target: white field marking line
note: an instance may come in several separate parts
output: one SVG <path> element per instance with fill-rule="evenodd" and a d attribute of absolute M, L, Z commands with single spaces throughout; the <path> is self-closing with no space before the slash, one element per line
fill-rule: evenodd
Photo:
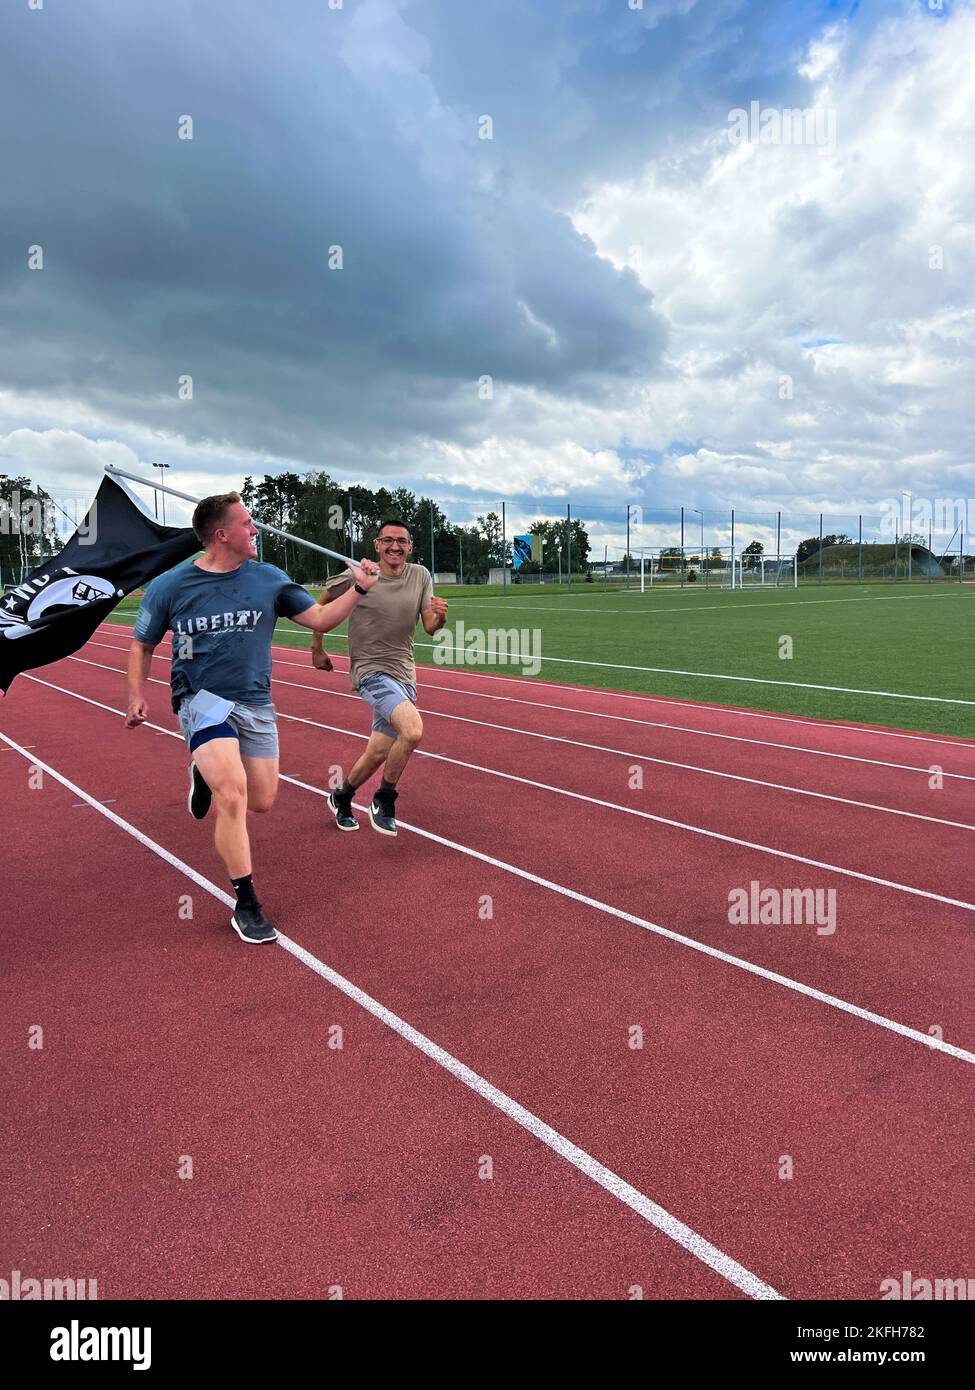
<path fill-rule="evenodd" d="M 926 890 L 772 847 L 630 807 L 625 806 L 491 768 L 487 768 L 433 753 L 423 753 L 424 756 L 451 763 L 485 774 L 531 786 L 544 791 L 582 801 L 704 837 L 828 871 L 840 875 L 966 910 L 975 912 L 975 903 L 955 899 Z M 364 734 L 278 711 L 280 718 L 309 725 L 317 729 L 326 729 L 360 739 L 367 738 Z M 75 658 L 68 658 L 106 670 L 117 670 Z M 152 683 L 168 685 L 165 681 L 150 677 Z M 502 728 L 494 725 L 481 727 Z M 964 829 L 973 829 L 968 826 L 959 826 Z M 463 720 L 472 724 L 477 721 Z"/>
<path fill-rule="evenodd" d="M 426 839 L 601 912 L 758 977 L 777 984 L 928 1047 L 975 1065 L 975 1053 L 957 1047 L 933 1036 L 897 1022 L 767 969 L 757 964 L 673 931 L 470 847 L 448 839 L 397 818 L 398 825 Z M 24 678 L 78 699 L 115 715 L 123 716 L 125 712 L 24 672 Z M 292 777 L 281 775 L 281 780 L 323 799 L 330 795 L 327 791 Z M 144 726 L 185 742 L 179 734 L 148 722 Z M 354 803 L 359 812 L 367 813 L 368 807 Z"/>
<path fill-rule="evenodd" d="M 789 716 L 711 704 L 705 701 L 684 701 L 638 692 L 617 691 L 569 683 L 484 672 L 451 667 L 451 675 L 489 682 L 515 683 L 602 698 L 621 699 L 655 705 L 661 704 L 725 715 L 772 719 L 787 723 L 800 723 L 808 726 L 833 729 L 847 729 L 853 732 L 948 743 L 952 746 L 975 749 L 975 741 L 959 736 L 952 740 L 895 730 L 879 729 L 869 725 L 821 720 L 802 720 Z M 293 655 L 300 647 L 272 642 L 272 652 L 287 652 Z M 345 634 L 333 632 L 325 635 L 341 641 L 348 641 Z M 442 669 L 432 664 L 422 664 L 420 670 L 432 672 Z M 108 626 L 110 630 L 128 625 L 120 623 L 105 623 L 98 631 Z M 843 690 L 838 687 L 822 687 L 833 690 Z M 690 728 L 687 732 L 706 732 Z M 432 682 L 422 682 L 438 689 Z M 425 647 L 433 644 L 415 643 Z M 348 654 L 343 654 L 343 659 L 349 660 Z M 734 737 L 729 735 L 713 735 L 724 737 Z M 660 727 L 683 727 L 661 725 Z"/>
<path fill-rule="evenodd" d="M 530 1134 L 735 1287 L 757 1300 L 782 1300 L 783 1296 L 713 1244 L 513 1099 L 291 939 L 279 934 L 278 943 L 284 950 L 345 995 Z M 0 731 L 0 739 L 75 794 L 156 855 L 229 908 L 235 907 L 234 899 L 130 823 L 109 810 L 59 772 L 38 759 L 31 760 L 27 751 Z"/>
<path fill-rule="evenodd" d="M 713 711 L 807 727 L 897 738 L 955 748 L 975 753 L 975 741 L 966 741 L 960 736 L 956 739 L 819 720 L 805 720 L 789 716 L 650 697 L 652 703 L 667 705 L 699 711 Z M 418 688 L 430 691 L 442 691 L 461 694 L 469 698 L 482 698 L 642 725 L 649 727 L 682 728 L 634 717 L 500 695 L 437 684 L 429 680 L 417 681 Z M 548 682 L 493 676 L 486 679 L 515 680 L 519 683 L 617 697 L 637 699 L 646 698 L 638 695 L 629 696 L 619 692 L 601 691 L 591 687 L 555 686 Z M 472 675 L 480 674 L 452 668 L 425 667 L 419 668 L 424 671 L 440 670 L 447 674 Z M 127 652 L 128 648 L 90 639 L 86 646 L 95 645 L 119 652 Z M 306 669 L 309 663 L 276 659 L 278 665 Z M 299 649 L 274 645 L 271 651 L 287 651 L 292 654 Z M 165 652 L 153 654 L 153 660 L 169 660 L 169 656 Z M 336 667 L 335 674 L 347 674 L 348 667 Z M 343 654 L 342 659 L 348 661 L 348 656 Z M 333 660 L 339 654 L 331 653 Z"/>
<path fill-rule="evenodd" d="M 513 726 L 506 726 L 425 708 L 423 714 L 471 724 L 477 727 L 506 732 L 636 760 L 643 762 L 741 782 L 747 784 L 835 802 L 856 807 L 975 832 L 975 826 L 950 820 L 830 794 L 719 770 L 591 743 Z M 276 678 L 277 685 L 301 689 L 333 697 L 359 701 L 359 696 L 326 688 Z M 367 737 L 349 730 L 296 716 L 279 711 L 279 717 L 294 720 L 343 733 L 354 733 L 356 737 Z M 102 670 L 124 674 L 122 668 L 115 668 L 80 657 L 74 656 L 68 659 Z M 473 768 L 475 765 L 460 762 L 446 755 L 434 754 L 421 749 L 421 755 Z M 906 765 L 879 763 L 875 765 L 918 771 L 930 775 L 931 768 L 910 768 Z M 975 780 L 973 775 L 941 772 L 943 776 L 967 780 Z M 150 677 L 152 683 L 168 686 L 170 682 Z M 797 751 L 816 752 L 821 750 L 800 749 Z M 825 754 L 825 756 L 843 757 L 848 755 Z M 493 769 L 481 769 L 492 774 Z M 625 811 L 632 808 L 619 807 Z"/>
<path fill-rule="evenodd" d="M 659 668 L 628 664 L 578 659 L 538 656 L 538 660 L 559 664 L 580 665 L 597 668 L 634 671 L 647 673 L 672 674 L 696 678 L 768 685 L 779 687 L 821 690 L 837 693 L 855 693 L 882 698 L 902 699 L 930 703 L 942 703 L 975 706 L 975 700 L 920 695 L 802 682 L 776 680 L 746 676 L 699 672 L 675 668 Z M 417 642 L 418 647 L 434 649 L 437 644 Z M 470 649 L 479 653 L 485 649 Z"/>
<path fill-rule="evenodd" d="M 567 707 L 505 697 L 487 696 L 493 699 L 508 699 L 517 704 L 609 718 L 619 722 L 635 723 L 642 726 L 743 743 L 763 748 L 772 748 L 876 766 L 921 773 L 930 776 L 931 766 L 906 765 L 867 757 L 774 742 L 766 739 L 756 739 L 652 720 L 641 720 L 626 716 L 604 715 L 590 711 L 571 710 Z M 593 748 L 602 747 L 530 730 L 494 724 L 424 707 L 422 712 L 431 716 L 472 723 L 484 727 Z M 275 677 L 276 684 L 313 691 L 330 697 L 359 700 L 359 695 L 331 689 L 325 686 L 290 681 Z M 467 692 L 424 682 L 421 688 L 433 690 L 446 690 L 462 694 L 483 695 L 483 692 Z M 975 775 L 943 771 L 942 775 L 953 779 L 975 781 Z M 117 651 L 123 650 L 111 645 L 91 642 L 85 645 L 101 645 Z M 967 745 L 947 742 L 947 746 L 967 749 Z M 75 656 L 68 659 L 85 662 L 85 658 Z M 153 659 L 166 660 L 164 653 Z M 97 667 L 101 664 L 89 661 L 85 663 Z M 282 665 L 304 665 L 300 663 L 278 663 Z M 650 757 L 634 753 L 634 757 Z M 122 670 L 101 666 L 107 670 Z"/>
<path fill-rule="evenodd" d="M 441 591 L 451 604 L 466 607 L 476 606 L 502 606 L 508 610 L 556 612 L 555 604 L 561 596 L 553 595 L 551 603 L 542 605 L 524 602 L 517 598 L 471 599 L 461 595 L 449 600 L 449 586 L 442 586 Z M 636 606 L 636 612 L 627 613 L 626 616 L 641 617 L 648 613 L 682 617 L 702 611 L 723 611 L 737 615 L 745 610 L 737 605 L 740 600 L 729 600 L 728 604 L 690 605 L 683 607 L 669 607 L 653 608 Z M 894 601 L 958 597 L 955 595 L 942 593 L 931 595 L 898 595 L 827 600 L 789 600 L 765 603 L 767 607 L 792 606 L 811 606 L 823 604 Z M 611 609 L 584 607 L 567 598 L 570 605 L 566 613 L 595 612 L 619 615 L 623 610 L 616 607 Z M 751 595 L 757 595 L 762 590 L 745 590 Z"/>

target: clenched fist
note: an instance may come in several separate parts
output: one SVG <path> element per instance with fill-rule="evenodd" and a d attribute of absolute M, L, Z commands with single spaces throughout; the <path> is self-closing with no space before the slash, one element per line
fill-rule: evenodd
<path fill-rule="evenodd" d="M 129 701 L 125 723 L 127 728 L 135 728 L 144 722 L 148 717 L 149 708 L 148 703 L 144 698 L 138 697 Z"/>

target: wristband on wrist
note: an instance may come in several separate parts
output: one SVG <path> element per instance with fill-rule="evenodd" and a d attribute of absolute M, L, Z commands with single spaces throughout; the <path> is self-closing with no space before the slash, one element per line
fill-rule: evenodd
<path fill-rule="evenodd" d="M 364 596 L 368 593 L 368 589 L 364 588 L 356 581 L 353 586 L 356 592 Z"/>

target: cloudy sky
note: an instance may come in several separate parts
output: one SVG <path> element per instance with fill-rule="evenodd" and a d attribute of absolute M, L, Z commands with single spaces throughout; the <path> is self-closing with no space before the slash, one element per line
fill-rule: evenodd
<path fill-rule="evenodd" d="M 975 5 L 967 0 L 587 0 L 42 0 L 6 0 L 0 15 L 3 216 L 0 220 L 0 472 L 26 472 L 59 496 L 90 496 L 106 461 L 149 473 L 151 462 L 171 463 L 170 482 L 198 496 L 267 472 L 326 468 L 334 477 L 432 493 L 458 521 L 507 496 L 514 525 L 573 506 L 599 542 L 620 539 L 626 502 L 644 507 L 644 543 L 673 540 L 672 524 L 651 509 L 702 508 L 714 544 L 732 504 L 755 531 L 781 507 L 803 536 L 806 518 L 879 514 L 891 496 L 975 497 L 971 428 L 975 193 Z M 732 140 L 736 109 L 751 113 L 744 139 Z M 815 110 L 801 130 L 776 113 Z M 44 269 L 29 269 L 29 248 L 40 246 Z"/>

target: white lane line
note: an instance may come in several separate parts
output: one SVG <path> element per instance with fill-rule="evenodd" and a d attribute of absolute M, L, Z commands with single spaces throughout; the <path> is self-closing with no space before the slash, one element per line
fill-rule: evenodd
<path fill-rule="evenodd" d="M 873 810 L 968 830 L 975 828 L 967 824 L 838 796 L 725 771 L 605 746 L 519 727 L 494 724 L 424 707 L 424 714 L 551 741 L 670 767 L 833 801 Z M 900 770 L 911 770 L 930 776 L 933 768 L 889 763 L 791 745 L 773 744 L 766 740 L 749 740 L 730 735 L 713 735 L 718 737 L 753 743 L 763 747 L 773 747 L 848 759 Z M 334 690 L 329 687 L 289 681 L 275 676 L 276 683 L 336 698 L 358 700 L 358 695 Z M 458 690 L 454 693 L 471 694 L 484 698 L 513 702 L 518 705 L 565 711 L 565 707 Z M 666 725 L 614 715 L 597 715 L 611 720 L 678 731 L 682 726 Z M 80 657 L 71 657 L 76 660 L 100 669 L 122 672 L 122 668 L 114 668 Z M 946 772 L 941 769 L 941 775 L 961 780 L 975 780 L 975 775 Z M 118 652 L 122 650 L 107 643 L 90 642 L 85 646 L 97 646 Z M 424 684 L 424 690 L 448 690 L 452 688 Z M 278 665 L 304 666 L 303 663 L 278 662 Z M 166 661 L 166 655 L 157 654 L 152 659 Z M 707 734 L 709 731 L 687 730 Z M 573 711 L 579 713 L 594 713 L 589 711 Z M 165 685 L 167 681 L 156 681 Z"/>
<path fill-rule="evenodd" d="M 624 722 L 633 722 L 651 727 L 750 745 L 765 749 L 770 748 L 897 770 L 903 770 L 931 776 L 932 766 L 907 765 L 868 757 L 775 742 L 767 739 L 756 739 L 656 721 L 638 721 L 622 717 Z M 589 744 L 562 736 L 544 734 L 538 731 L 491 723 L 447 712 L 430 709 L 423 705 L 422 712 L 427 715 L 547 740 L 564 742 L 590 748 L 602 748 L 602 746 Z M 326 686 L 293 681 L 275 676 L 276 684 L 307 690 L 327 697 L 358 701 L 360 697 L 355 694 L 334 690 Z M 956 780 L 975 781 L 975 775 L 941 770 L 941 775 Z M 74 655 L 68 659 L 88 664 L 100 669 L 122 671 Z M 519 705 L 536 702 L 514 701 Z M 633 755 L 650 759 L 648 755 Z M 165 655 L 154 659 L 166 660 Z M 621 716 L 607 716 L 617 719 Z"/>
<path fill-rule="evenodd" d="M 685 732 L 755 745 L 764 748 L 773 748 L 898 770 L 904 770 L 931 776 L 931 766 L 907 765 L 876 759 L 754 739 L 708 731 L 690 729 Z M 562 736 L 544 734 L 538 731 L 497 724 L 447 712 L 428 709 L 424 706 L 421 711 L 424 715 L 472 724 L 480 727 L 589 748 L 602 748 L 602 746 L 585 743 Z M 337 698 L 359 700 L 359 696 L 331 690 L 325 687 L 276 678 L 276 684 L 310 691 Z M 975 781 L 975 774 L 942 772 L 943 776 L 958 780 Z M 661 724 L 656 726 L 674 731 L 682 731 L 680 726 Z"/>
<path fill-rule="evenodd" d="M 821 792 L 671 760 L 524 729 L 485 722 L 443 712 L 424 709 L 423 714 L 472 724 L 476 727 L 501 731 L 658 765 L 814 798 L 973 832 L 975 825 L 950 820 Z M 584 796 L 593 803 L 705 834 L 717 834 L 620 805 Z M 449 756 L 419 749 L 418 756 L 433 758 L 494 776 L 505 777 L 510 775 L 498 770 L 468 763 Z M 279 710 L 278 717 L 363 739 L 367 736 L 356 731 L 292 715 Z M 276 684 L 358 701 L 360 697 L 278 678 Z M 70 660 L 98 669 L 123 674 L 122 668 L 115 668 L 80 657 L 69 657 Z M 562 795 L 575 796 L 579 794 L 523 778 L 514 778 L 527 784 Z M 150 682 L 168 687 L 168 681 L 149 676 Z M 963 777 L 967 775 L 944 773 L 941 775 Z M 930 775 L 930 768 L 916 769 Z M 771 853 L 787 854 L 783 851 L 767 850 Z M 751 841 L 733 841 L 750 845 Z M 854 871 L 836 870 L 841 873 Z"/>
<path fill-rule="evenodd" d="M 651 705 L 664 705 L 724 715 L 764 719 L 822 729 L 843 730 L 854 733 L 941 743 L 969 751 L 975 751 L 975 741 L 961 737 L 940 739 L 934 736 L 898 730 L 882 729 L 862 724 L 837 722 L 823 719 L 805 720 L 793 716 L 712 704 L 705 701 L 689 701 L 634 692 L 610 690 L 564 682 L 547 681 L 539 678 L 526 678 L 450 667 L 450 675 L 492 683 L 516 684 L 568 693 L 576 693 L 588 697 L 636 701 Z M 273 643 L 271 652 L 286 652 L 292 655 L 302 647 Z M 432 674 L 440 668 L 427 664 L 420 666 L 421 671 Z M 448 689 L 425 679 L 422 684 L 434 689 Z M 342 641 L 348 640 L 343 634 L 333 632 L 327 635 Z M 111 630 L 125 625 L 115 623 L 103 625 L 99 633 L 107 626 Z M 708 733 L 704 730 L 687 729 L 691 733 Z M 573 710 L 577 713 L 596 714 L 592 711 Z M 717 737 L 735 738 L 731 735 L 712 734 Z M 680 728 L 684 726 L 658 725 L 667 728 Z M 342 654 L 342 659 L 348 661 L 348 654 Z M 431 644 L 416 643 L 421 647 Z M 568 708 L 560 705 L 551 708 Z"/>
<path fill-rule="evenodd" d="M 906 765 L 882 760 L 760 740 L 695 729 L 682 730 L 681 726 L 658 724 L 654 727 L 700 734 L 706 736 L 751 744 L 764 748 L 774 748 L 898 770 L 904 770 L 930 776 L 932 771 L 931 766 Z M 421 710 L 424 715 L 472 724 L 479 727 L 609 752 L 618 751 L 562 736 L 547 734 L 514 726 L 506 726 L 442 711 L 429 709 L 424 705 Z M 302 689 L 337 698 L 359 700 L 359 696 L 321 686 L 275 678 L 276 684 Z M 975 775 L 941 771 L 941 775 L 956 780 L 975 781 Z M 648 761 L 667 761 L 652 758 L 648 755 L 632 754 Z M 710 770 L 697 768 L 700 772 Z"/>
<path fill-rule="evenodd" d="M 426 830 L 397 818 L 398 825 L 426 839 L 601 912 L 739 969 L 840 1010 L 861 1020 L 886 1029 L 936 1051 L 941 1051 L 960 1060 L 975 1064 L 975 1053 L 957 1047 L 933 1036 L 870 1011 L 697 940 L 683 935 L 504 861 Z M 23 678 L 58 691 L 118 716 L 124 716 L 124 711 L 25 673 Z M 281 780 L 323 799 L 328 798 L 328 791 L 294 778 L 282 776 Z M 144 726 L 185 742 L 180 734 L 147 722 Z M 355 802 L 360 812 L 366 813 L 368 808 Z"/>
<path fill-rule="evenodd" d="M 664 1234 L 741 1291 L 758 1300 L 782 1300 L 784 1296 L 676 1217 L 513 1099 L 377 1002 L 286 937 L 280 937 L 280 944 L 306 965 L 342 991 L 481 1097 Z"/>
<path fill-rule="evenodd" d="M 740 1291 L 760 1300 L 783 1300 L 780 1293 L 712 1243 L 534 1114 L 290 938 L 278 935 L 283 949 L 364 1009 L 535 1138 Z M 120 816 L 116 815 L 50 765 L 30 756 L 29 752 L 0 731 L 0 739 L 155 854 L 230 909 L 235 906 L 233 898 Z"/>
<path fill-rule="evenodd" d="M 600 799 L 498 770 L 469 763 L 445 755 L 419 750 L 421 756 L 433 758 L 488 775 L 514 781 L 558 795 L 566 796 L 674 828 L 790 860 L 914 895 L 975 911 L 975 905 L 911 886 L 814 859 L 645 811 Z M 443 713 L 440 717 L 473 724 L 478 727 L 504 731 L 650 762 L 666 761 L 555 736 L 473 720 Z M 865 808 L 933 822 L 968 831 L 975 828 L 964 823 L 945 821 L 874 805 L 771 783 L 757 783 L 762 786 L 835 800 Z M 359 738 L 367 737 L 355 731 L 279 711 L 280 718 Z M 122 673 L 119 668 L 114 668 L 79 657 L 69 657 L 70 660 L 102 670 Z M 280 680 L 278 684 L 325 693 L 318 687 Z M 149 681 L 167 687 L 169 682 L 149 676 Z M 711 774 L 711 769 L 698 769 L 686 764 L 689 770 Z M 751 782 L 733 774 L 714 774 Z M 359 698 L 340 694 L 341 698 Z"/>
<path fill-rule="evenodd" d="M 766 788 L 822 799 L 842 804 L 958 829 L 975 833 L 975 825 L 945 819 L 843 797 L 761 780 L 615 749 L 522 730 L 513 730 L 535 737 L 570 743 L 574 746 L 641 761 L 729 779 Z M 558 794 L 574 797 L 617 810 L 681 828 L 692 830 L 696 828 L 627 806 L 605 801 L 544 783 L 506 773 L 498 769 L 474 764 L 446 755 L 419 748 L 416 756 L 434 759 L 489 775 L 506 778 Z M 297 716 L 278 710 L 278 717 L 366 740 L 368 735 L 340 726 L 336 726 Z M 507 726 L 482 725 L 490 728 L 503 729 Z M 783 854 L 787 852 L 775 850 L 770 853 Z M 703 834 L 717 833 L 700 829 Z M 751 843 L 737 840 L 733 843 Z M 167 682 L 155 681 L 163 685 Z M 841 869 L 837 872 L 849 872 Z"/>
<path fill-rule="evenodd" d="M 800 855 L 685 823 L 641 810 L 498 770 L 431 753 L 420 754 L 477 772 L 510 781 L 639 818 L 780 858 L 825 870 L 837 874 L 974 912 L 975 904 Z M 315 721 L 279 712 L 279 717 L 320 729 L 324 728 L 364 740 L 368 736 L 333 726 L 320 724 Z M 962 826 L 966 830 L 974 827 Z"/>

